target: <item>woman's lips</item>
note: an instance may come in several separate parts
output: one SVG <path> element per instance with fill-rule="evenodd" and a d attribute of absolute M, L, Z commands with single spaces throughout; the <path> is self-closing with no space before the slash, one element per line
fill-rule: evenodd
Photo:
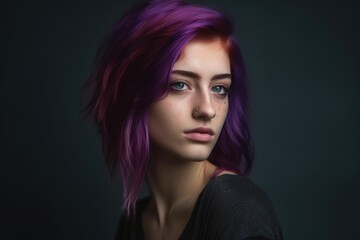
<path fill-rule="evenodd" d="M 206 143 L 211 142 L 214 138 L 214 133 L 212 129 L 208 128 L 196 128 L 194 129 L 188 130 L 184 132 L 186 137 L 191 140 L 198 142 L 201 142 Z"/>

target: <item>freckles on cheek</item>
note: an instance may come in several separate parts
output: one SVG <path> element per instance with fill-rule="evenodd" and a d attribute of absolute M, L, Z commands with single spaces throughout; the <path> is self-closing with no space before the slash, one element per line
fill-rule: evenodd
<path fill-rule="evenodd" d="M 218 108 L 218 112 L 225 112 L 226 113 L 228 109 L 228 107 L 227 103 L 228 105 L 227 101 L 223 101 L 223 103 L 221 104 L 219 104 Z"/>

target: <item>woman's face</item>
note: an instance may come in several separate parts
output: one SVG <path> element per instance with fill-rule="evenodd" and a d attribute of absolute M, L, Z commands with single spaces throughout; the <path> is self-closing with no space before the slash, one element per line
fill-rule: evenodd
<path fill-rule="evenodd" d="M 186 45 L 179 59 L 175 64 L 172 70 L 171 83 L 168 95 L 162 100 L 152 103 L 149 109 L 149 129 L 152 153 L 159 156 L 169 156 L 194 161 L 201 161 L 207 159 L 216 143 L 227 115 L 228 107 L 228 101 L 227 92 L 231 84 L 231 78 L 230 61 L 222 40 L 214 39 L 216 40 L 193 40 Z"/>

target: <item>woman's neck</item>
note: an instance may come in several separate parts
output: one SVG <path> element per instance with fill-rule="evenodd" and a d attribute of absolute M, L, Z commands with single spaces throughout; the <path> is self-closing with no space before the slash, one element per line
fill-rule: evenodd
<path fill-rule="evenodd" d="M 178 213 L 183 213 L 188 212 L 187 217 L 191 213 L 194 206 L 199 195 L 210 179 L 210 178 L 216 167 L 206 160 L 198 162 L 188 161 L 181 159 L 170 158 L 163 155 L 160 157 L 153 157 L 149 163 L 147 175 L 147 181 L 152 195 L 152 199 L 148 209 L 156 219 L 160 227 L 173 218 L 179 219 Z"/>

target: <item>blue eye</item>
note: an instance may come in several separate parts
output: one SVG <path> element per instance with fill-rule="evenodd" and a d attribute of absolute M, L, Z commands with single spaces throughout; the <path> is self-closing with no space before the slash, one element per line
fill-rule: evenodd
<path fill-rule="evenodd" d="M 184 90 L 188 88 L 186 83 L 182 82 L 175 82 L 170 85 L 172 89 L 177 90 L 179 91 Z"/>
<path fill-rule="evenodd" d="M 219 85 L 215 86 L 211 89 L 211 90 L 216 93 L 221 95 L 226 96 L 228 92 L 228 89 L 223 86 Z"/>

